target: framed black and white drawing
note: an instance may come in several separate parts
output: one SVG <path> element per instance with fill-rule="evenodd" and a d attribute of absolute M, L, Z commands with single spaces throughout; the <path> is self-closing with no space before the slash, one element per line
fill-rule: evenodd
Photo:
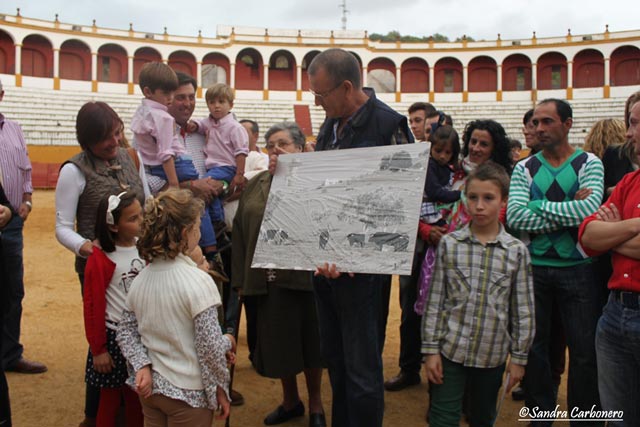
<path fill-rule="evenodd" d="M 430 144 L 414 144 L 293 154 L 280 156 L 271 187 L 252 264 L 253 268 L 312 270 L 326 262 L 335 264 L 341 272 L 409 275 L 411 270 L 430 149 Z"/>

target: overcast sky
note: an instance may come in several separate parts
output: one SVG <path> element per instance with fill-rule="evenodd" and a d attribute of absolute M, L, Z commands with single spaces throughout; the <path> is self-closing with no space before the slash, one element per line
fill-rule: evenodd
<path fill-rule="evenodd" d="M 442 0 L 438 1 L 416 0 L 347 0 L 347 29 L 384 33 L 397 29 L 401 34 L 423 36 L 440 32 L 452 40 L 465 34 L 476 39 L 495 39 L 498 32 L 505 39 L 530 37 L 535 30 L 538 37 L 565 35 L 568 28 L 576 35 L 603 32 L 607 23 L 611 31 L 640 29 L 638 0 Z M 170 34 L 196 36 L 199 29 L 207 37 L 216 36 L 216 25 L 247 26 L 294 29 L 341 29 L 341 0 L 181 0 L 0 0 L 0 13 L 15 14 L 16 7 L 20 7 L 22 16 L 52 20 L 57 12 L 62 22 L 89 26 L 95 18 L 98 26 L 121 29 L 127 29 L 131 21 L 137 31 L 161 33 L 166 25 Z"/>

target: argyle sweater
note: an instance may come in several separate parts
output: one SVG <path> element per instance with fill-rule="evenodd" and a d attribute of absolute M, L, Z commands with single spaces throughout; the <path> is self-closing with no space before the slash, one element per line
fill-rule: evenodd
<path fill-rule="evenodd" d="M 523 240 L 527 241 L 533 265 L 543 266 L 566 267 L 589 262 L 589 258 L 583 250 L 578 241 L 578 228 L 583 219 L 595 212 L 602 201 L 604 172 L 602 162 L 595 155 L 577 149 L 563 164 L 556 168 L 550 165 L 541 153 L 521 161 L 516 166 L 512 174 L 507 211 L 507 223 L 512 230 L 525 232 Z M 589 188 L 593 191 L 590 196 L 583 200 L 574 200 L 576 192 L 582 188 Z"/>

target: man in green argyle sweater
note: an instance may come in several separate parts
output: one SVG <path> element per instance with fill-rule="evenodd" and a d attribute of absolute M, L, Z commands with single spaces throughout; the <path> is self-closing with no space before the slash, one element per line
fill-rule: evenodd
<path fill-rule="evenodd" d="M 525 405 L 531 410 L 550 411 L 555 408 L 556 402 L 549 360 L 550 317 L 554 300 L 558 303 L 569 349 L 568 408 L 586 411 L 600 408 L 597 380 L 595 345 L 595 331 L 600 312 L 600 289 L 595 281 L 590 259 L 578 243 L 578 228 L 582 220 L 598 209 L 603 193 L 603 165 L 595 155 L 575 148 L 569 144 L 568 135 L 572 125 L 572 108 L 566 101 L 548 98 L 536 106 L 533 118 L 536 136 L 542 150 L 535 155 L 518 163 L 513 171 L 507 210 L 507 222 L 512 229 L 522 233 L 531 255 L 534 280 L 536 320 L 536 334 L 529 356 L 524 387 L 526 391 Z M 603 425 L 603 422 L 574 422 L 579 426 Z M 551 421 L 539 421 L 533 425 L 551 425 Z"/>

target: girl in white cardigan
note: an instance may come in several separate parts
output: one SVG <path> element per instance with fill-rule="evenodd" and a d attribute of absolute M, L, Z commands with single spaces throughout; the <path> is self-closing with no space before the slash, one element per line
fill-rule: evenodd
<path fill-rule="evenodd" d="M 217 419 L 225 419 L 229 413 L 229 375 L 227 359 L 233 362 L 236 343 L 232 335 L 222 335 L 217 316 L 217 308 L 222 302 L 212 278 L 198 267 L 187 255 L 193 251 L 200 238 L 200 216 L 204 207 L 202 201 L 196 198 L 187 190 L 170 190 L 146 202 L 142 236 L 138 242 L 139 253 L 151 264 L 134 279 L 126 301 L 126 306 L 118 330 L 118 342 L 124 355 L 134 369 L 128 383 L 140 394 L 146 427 L 171 425 L 175 423 L 197 427 L 210 427 L 216 409 L 221 409 Z"/>

